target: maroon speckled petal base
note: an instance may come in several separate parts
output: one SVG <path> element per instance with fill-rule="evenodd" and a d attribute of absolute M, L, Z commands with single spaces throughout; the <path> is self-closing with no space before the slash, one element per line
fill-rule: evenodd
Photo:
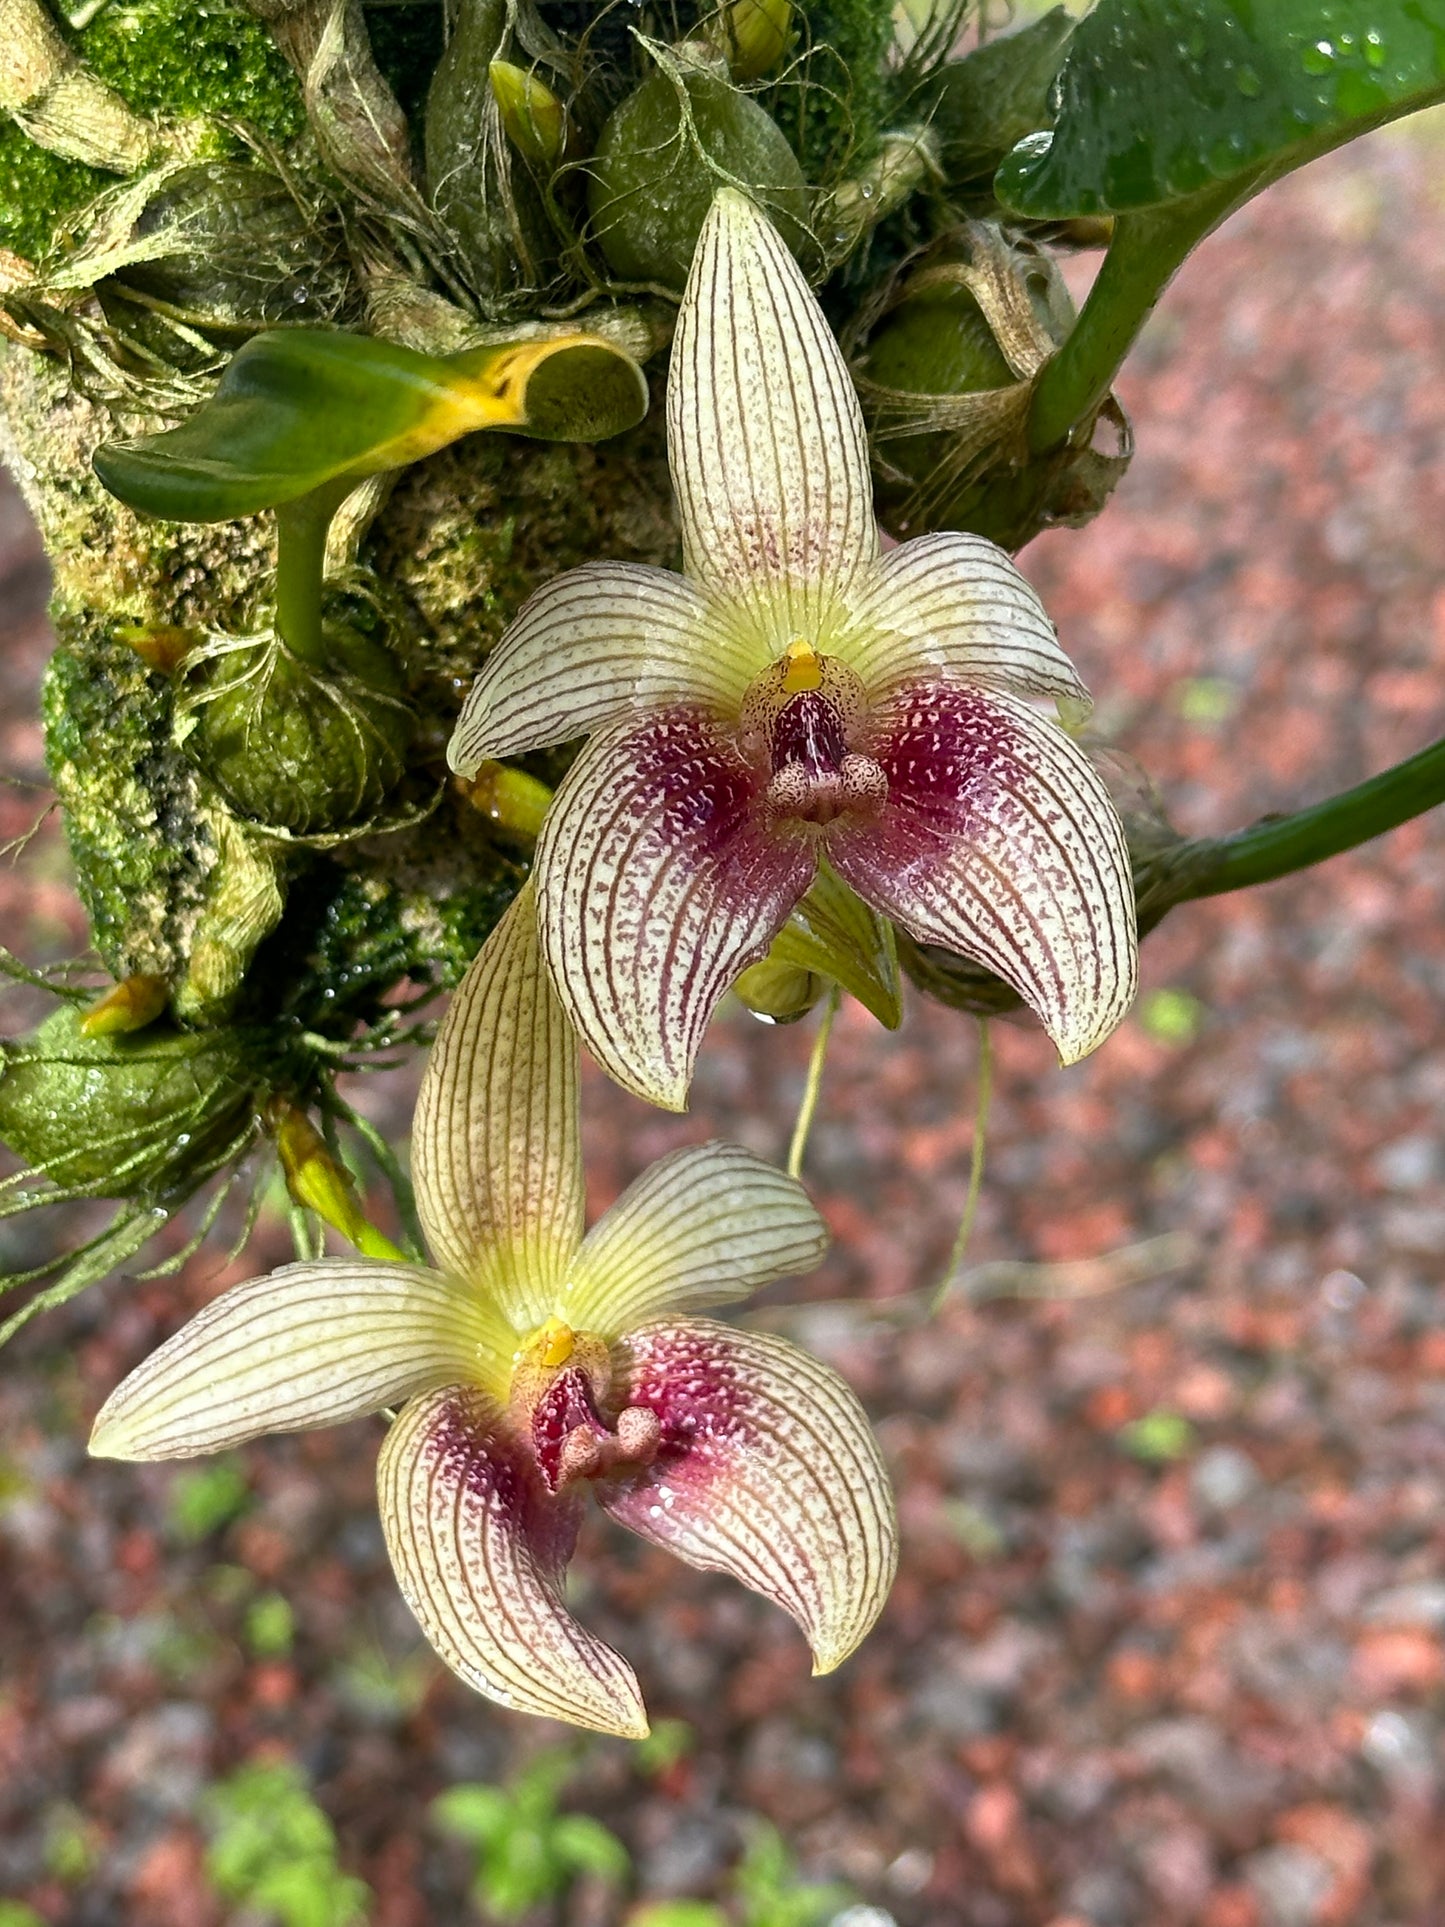
<path fill-rule="evenodd" d="M 815 849 L 797 830 L 772 831 L 762 806 L 765 778 L 743 760 L 705 710 L 681 707 L 651 712 L 592 738 L 559 791 L 538 845 L 537 876 L 543 947 L 561 997 L 585 1044 L 618 1082 L 654 1103 L 681 1110 L 703 1032 L 718 1002 L 743 969 L 760 958 L 813 878 Z"/>
<path fill-rule="evenodd" d="M 548 1494 L 528 1452 L 490 1401 L 470 1387 L 452 1386 L 410 1402 L 390 1430 L 378 1462 L 378 1496 L 383 1527 L 401 1591 L 441 1659 L 478 1692 L 505 1706 L 632 1738 L 647 1732 L 647 1722 L 634 1674 L 622 1658 L 574 1621 L 562 1602 L 561 1585 L 577 1536 L 581 1500 L 575 1493 Z"/>
<path fill-rule="evenodd" d="M 867 748 L 887 776 L 888 799 L 875 821 L 842 820 L 827 834 L 827 855 L 834 868 L 863 898 L 923 942 L 947 946 L 988 966 L 1011 984 L 1038 1015 L 1067 1063 L 1086 1055 L 1117 1026 L 1135 995 L 1137 964 L 1133 887 L 1122 825 L 1101 780 L 1083 753 L 1063 731 L 1011 696 L 935 683 L 915 683 L 897 691 L 873 717 Z"/>
<path fill-rule="evenodd" d="M 865 1637 L 885 1603 L 897 1563 L 896 1526 L 890 1482 L 866 1416 L 853 1392 L 834 1371 L 783 1339 L 698 1319 L 662 1322 L 641 1328 L 620 1343 L 628 1404 L 655 1411 L 662 1429 L 656 1461 L 643 1474 L 596 1488 L 602 1505 L 620 1522 L 699 1568 L 724 1570 L 791 1613 L 810 1639 L 817 1673 L 833 1670 Z"/>

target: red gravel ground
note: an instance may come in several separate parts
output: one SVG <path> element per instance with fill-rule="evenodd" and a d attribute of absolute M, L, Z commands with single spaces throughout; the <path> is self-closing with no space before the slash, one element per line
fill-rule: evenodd
<path fill-rule="evenodd" d="M 966 1188 L 976 1056 L 972 1021 L 915 999 L 899 1037 L 850 1008 L 840 1021 L 807 1171 L 838 1241 L 826 1268 L 766 1315 L 843 1368 L 874 1412 L 901 1494 L 904 1566 L 881 1627 L 839 1677 L 811 1682 L 800 1637 L 773 1610 L 598 1525 L 579 1558 L 576 1609 L 635 1661 L 653 1711 L 696 1730 L 690 1758 L 649 1778 L 619 1742 L 590 1746 L 574 1797 L 628 1841 L 643 1895 L 719 1892 L 748 1810 L 769 1815 L 812 1875 L 842 1878 L 901 1927 L 1426 1927 L 1445 1920 L 1445 1299 L 1445 1154 L 1439 1008 L 1445 985 L 1445 817 L 1436 815 L 1308 876 L 1177 912 L 1147 946 L 1142 1008 L 1090 1063 L 1059 1074 L 1037 1032 L 996 1025 L 997 1096 L 967 1286 L 928 1324 L 910 1297 L 938 1279 Z M 1444 711 L 1445 229 L 1438 136 L 1414 130 L 1324 162 L 1242 212 L 1179 278 L 1120 385 L 1140 439 L 1135 467 L 1098 524 L 1038 542 L 1025 559 L 1099 701 L 1102 730 L 1149 767 L 1182 828 L 1220 830 L 1351 783 L 1439 735 Z M 374 1886 L 376 1927 L 464 1920 L 464 1868 L 426 1818 L 426 1800 L 454 1780 L 496 1777 L 560 1734 L 475 1700 L 427 1659 L 391 1584 L 369 1493 L 375 1426 L 260 1445 L 241 1456 L 254 1504 L 225 1531 L 187 1547 L 165 1525 L 172 1470 L 87 1464 L 82 1439 L 105 1390 L 222 1280 L 195 1264 L 178 1284 L 111 1283 L 22 1336 L 0 1373 L 0 1886 L 59 1927 L 216 1927 L 193 1810 L 204 1783 L 264 1750 L 298 1759 L 339 1827 L 343 1861 Z M 782 1153 L 812 1030 L 766 1031 L 735 1011 L 717 1026 L 688 1119 L 651 1114 L 593 1078 L 586 1100 L 597 1204 L 674 1142 L 721 1133 Z M 38 781 L 33 689 L 44 654 L 41 574 L 12 496 L 0 511 L 8 767 Z M 42 836 L 16 870 L 0 870 L 0 924 L 31 955 L 64 953 L 81 939 L 55 837 Z M 288 1658 L 249 1658 L 226 1568 L 287 1594 L 298 1621 Z M 46 1844 L 73 1809 L 90 1832 L 94 1869 L 70 1887 L 47 1867 Z M 625 1911 L 591 1891 L 555 1918 L 596 1927 Z M 0 791 L 0 835 L 36 814 L 33 794 Z M 1160 1412 L 1151 1432 L 1179 1455 L 1152 1463 L 1130 1425 Z"/>

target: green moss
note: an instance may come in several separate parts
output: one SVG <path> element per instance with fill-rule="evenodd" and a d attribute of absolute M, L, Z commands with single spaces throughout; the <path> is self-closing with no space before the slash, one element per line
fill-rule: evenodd
<path fill-rule="evenodd" d="M 83 30 L 68 37 L 98 74 L 136 111 L 159 118 L 222 115 L 243 122 L 276 143 L 288 142 L 303 129 L 304 115 L 298 84 L 264 25 L 229 0 L 129 0 L 129 4 L 109 5 Z M 63 219 L 114 183 L 115 175 L 46 152 L 8 121 L 0 128 L 0 245 L 33 260 L 45 253 Z M 220 130 L 202 145 L 196 157 L 227 157 L 242 152 L 240 142 Z"/>
<path fill-rule="evenodd" d="M 92 68 L 136 111 L 157 116 L 220 114 L 242 121 L 269 139 L 285 142 L 299 133 L 305 121 L 298 83 L 265 26 L 230 0 L 128 0 L 128 4 L 108 5 L 76 38 Z"/>
<path fill-rule="evenodd" d="M 41 697 L 48 767 L 64 812 L 77 889 L 90 920 L 92 941 L 116 977 L 138 972 L 173 978 L 187 957 L 190 927 L 204 900 L 216 853 L 201 813 L 198 779 L 170 740 L 168 690 L 128 646 L 111 638 L 108 624 L 65 619 L 63 644 L 50 660 Z"/>
<path fill-rule="evenodd" d="M 803 0 L 798 58 L 763 101 L 788 136 L 809 180 L 816 184 L 871 156 L 883 131 L 888 108 L 886 57 L 894 34 L 891 0 Z"/>
<path fill-rule="evenodd" d="M 92 199 L 115 178 L 76 161 L 49 153 L 30 140 L 15 123 L 7 121 L 0 125 L 0 245 L 32 261 L 46 251 L 60 217 Z"/>
<path fill-rule="evenodd" d="M 433 823 L 416 833 L 387 840 L 403 847 L 392 855 L 385 875 L 368 874 L 328 858 L 317 859 L 299 887 L 292 887 L 281 925 L 258 951 L 247 979 L 247 1009 L 270 1018 L 279 1008 L 292 1022 L 328 1036 L 346 1039 L 380 1019 L 388 995 L 403 980 L 453 989 L 519 889 L 526 870 L 491 844 L 484 821 L 462 805 L 445 803 Z"/>

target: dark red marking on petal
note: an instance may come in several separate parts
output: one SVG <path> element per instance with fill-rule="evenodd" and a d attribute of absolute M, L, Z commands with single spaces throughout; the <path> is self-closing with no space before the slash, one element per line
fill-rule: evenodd
<path fill-rule="evenodd" d="M 812 879 L 817 859 L 799 838 L 775 829 L 765 803 L 767 772 L 750 766 L 706 711 L 678 706 L 593 737 L 559 792 L 537 853 L 545 953 L 583 1039 L 618 1080 L 655 1101 L 680 1107 L 702 1033 L 717 1003 L 744 968 L 759 959 Z"/>
<path fill-rule="evenodd" d="M 661 1427 L 651 1411 L 628 1407 L 621 1412 L 612 1429 L 598 1416 L 588 1375 L 581 1369 L 570 1367 L 558 1370 L 533 1407 L 531 1418 L 532 1443 L 538 1470 L 548 1491 L 555 1494 L 574 1481 L 598 1477 L 624 1466 L 639 1470 L 654 1459 L 661 1439 Z"/>
<path fill-rule="evenodd" d="M 1132 894 L 1121 825 L 1096 773 L 1066 734 L 1013 697 L 931 681 L 901 687 L 870 719 L 867 744 L 888 782 L 887 801 L 873 822 L 842 821 L 827 839 L 828 861 L 862 897 L 923 941 L 951 946 L 996 970 L 1018 989 L 1071 1054 L 1104 1036 L 1126 1009 L 1134 980 Z"/>
<path fill-rule="evenodd" d="M 434 1477 L 442 1486 L 459 1489 L 465 1500 L 512 1522 L 540 1573 L 559 1581 L 575 1548 L 581 1509 L 577 1499 L 550 1489 L 526 1444 L 483 1395 L 459 1386 L 440 1404 L 432 1420 L 424 1451 Z"/>
<path fill-rule="evenodd" d="M 843 718 L 837 706 L 818 690 L 799 693 L 786 700 L 773 725 L 770 749 L 772 770 L 775 774 L 788 764 L 799 764 L 810 773 L 836 772 L 847 750 Z"/>

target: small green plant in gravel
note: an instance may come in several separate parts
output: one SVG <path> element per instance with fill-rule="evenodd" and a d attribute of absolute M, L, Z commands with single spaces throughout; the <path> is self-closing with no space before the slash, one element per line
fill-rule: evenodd
<path fill-rule="evenodd" d="M 588 1816 L 558 1812 L 559 1797 L 579 1766 L 579 1757 L 573 1749 L 559 1748 L 540 1753 L 505 1787 L 473 1782 L 456 1785 L 433 1801 L 432 1814 L 441 1829 L 465 1841 L 476 1856 L 471 1892 L 488 1919 L 517 1921 L 534 1908 L 565 1897 L 579 1878 L 588 1874 L 613 1887 L 625 1881 L 631 1863 L 626 1848 L 604 1825 Z"/>
<path fill-rule="evenodd" d="M 371 1892 L 363 1881 L 342 1871 L 337 1863 L 337 1844 L 332 1824 L 313 1799 L 300 1772 L 289 1764 L 253 1764 L 244 1766 L 210 1790 L 205 1802 L 205 1817 L 212 1837 L 206 1858 L 207 1880 L 220 1898 L 252 1908 L 284 1927 L 362 1927 L 367 1919 Z"/>
<path fill-rule="evenodd" d="M 188 1543 L 197 1543 L 235 1520 L 249 1505 L 251 1495 L 243 1473 L 233 1460 L 223 1459 L 177 1477 L 171 1488 L 168 1505 L 168 1524 L 174 1536 Z"/>
<path fill-rule="evenodd" d="M 677 1899 L 646 1903 L 629 1917 L 628 1927 L 828 1927 L 853 1905 L 854 1897 L 846 1887 L 833 1883 L 815 1883 L 799 1879 L 796 1863 L 781 1835 L 770 1825 L 760 1820 L 754 1822 L 747 1850 L 731 1877 L 729 1902 L 725 1905 L 691 1899 Z"/>

